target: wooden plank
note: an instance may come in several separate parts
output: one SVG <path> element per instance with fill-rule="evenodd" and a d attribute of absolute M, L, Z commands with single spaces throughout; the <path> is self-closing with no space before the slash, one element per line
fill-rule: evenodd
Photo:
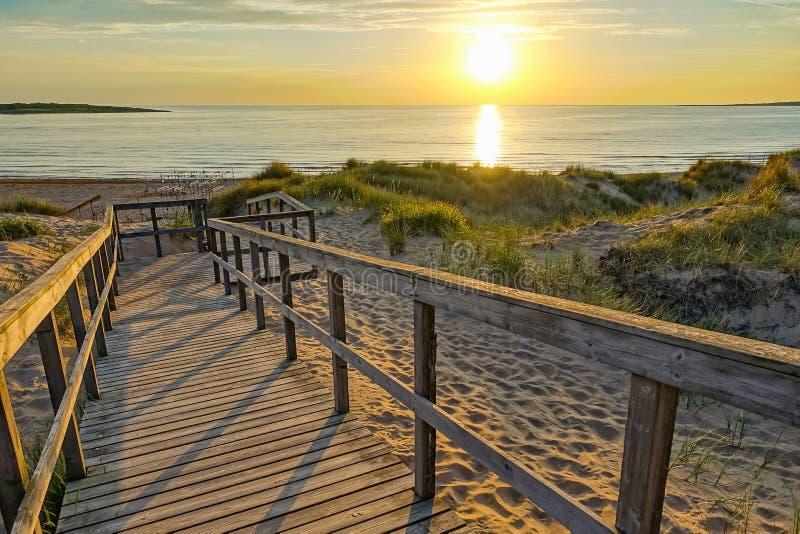
<path fill-rule="evenodd" d="M 55 314 L 51 311 L 40 324 L 36 331 L 37 338 L 54 413 L 58 413 L 67 388 L 66 375 L 59 337 L 57 332 Z M 70 479 L 77 479 L 85 477 L 86 473 L 84 463 L 82 447 L 78 431 L 78 426 L 74 413 L 71 413 L 65 434 L 62 450 Z"/>
<path fill-rule="evenodd" d="M 119 234 L 120 238 L 124 239 L 146 237 L 152 236 L 157 237 L 164 235 L 171 235 L 204 232 L 208 228 L 204 225 L 196 225 L 191 227 L 169 228 L 159 228 L 151 230 L 147 230 L 130 232 L 124 232 Z"/>
<path fill-rule="evenodd" d="M 620 486 L 620 491 L 616 517 L 616 526 L 620 532 L 631 534 L 637 533 L 646 534 L 659 532 L 669 465 L 679 391 L 675 388 L 632 374 Z"/>
<path fill-rule="evenodd" d="M 342 342 L 346 342 L 346 323 L 343 278 L 340 274 L 328 271 L 328 298 L 331 335 Z M 349 392 L 347 363 L 332 351 L 332 364 L 334 399 L 335 410 L 339 413 L 347 413 L 349 409 Z"/>
<path fill-rule="evenodd" d="M 169 515 L 184 509 L 186 500 L 204 498 L 212 492 L 226 493 L 234 486 L 257 490 L 266 485 L 262 482 L 270 477 L 291 479 L 296 472 L 306 469 L 338 467 L 352 464 L 354 460 L 386 453 L 387 447 L 368 437 L 357 441 L 317 448 L 296 452 L 294 457 L 273 462 L 256 450 L 250 451 L 251 457 L 216 465 L 211 473 L 202 471 L 161 481 L 144 489 L 135 489 L 129 492 L 94 499 L 89 503 L 83 504 L 79 501 L 73 508 L 79 515 L 64 516 L 64 524 L 59 527 L 67 531 L 76 527 L 84 527 L 100 523 L 105 530 L 110 526 L 101 524 L 111 519 L 117 521 L 114 525 L 129 528 L 145 517 L 150 521 L 169 519 Z M 149 532 L 160 532 L 158 526 Z"/>
<path fill-rule="evenodd" d="M 414 393 L 434 404 L 436 403 L 436 354 L 437 346 L 435 324 L 435 308 L 425 303 L 414 300 Z M 421 417 L 415 413 L 415 439 L 414 452 L 415 474 L 415 491 L 421 498 L 426 499 L 433 497 L 435 492 L 436 430 Z"/>
<path fill-rule="evenodd" d="M 211 220 L 209 224 L 219 229 L 237 233 L 242 237 L 322 269 L 335 270 L 352 277 L 356 282 L 405 295 L 413 294 L 418 300 L 516 333 L 684 390 L 702 394 L 793 425 L 800 425 L 800 396 L 796 395 L 800 373 L 800 350 L 674 324 L 570 301 L 503 287 L 434 270 L 377 259 L 328 246 L 262 232 L 244 225 L 220 220 Z M 384 276 L 373 276 L 377 268 Z"/>
<path fill-rule="evenodd" d="M 182 207 L 186 207 L 194 203 L 199 202 L 202 204 L 207 204 L 207 199 L 180 199 L 178 200 L 152 201 L 147 202 L 124 203 L 114 204 L 114 209 L 118 211 L 124 211 L 145 209 L 154 208 Z"/>

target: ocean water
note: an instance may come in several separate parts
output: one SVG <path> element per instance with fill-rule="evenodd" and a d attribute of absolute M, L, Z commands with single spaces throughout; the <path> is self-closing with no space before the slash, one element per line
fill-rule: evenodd
<path fill-rule="evenodd" d="M 164 107 L 172 113 L 29 115 L 0 115 L 0 177 L 59 177 L 154 178 L 173 170 L 225 170 L 241 177 L 276 159 L 308 172 L 330 170 L 351 157 L 411 162 L 432 159 L 470 164 L 505 165 L 532 170 L 559 170 L 576 163 L 622 172 L 683 170 L 700 157 L 738 157 L 762 162 L 767 153 L 800 147 L 800 107 L 571 106 L 273 107 Z"/>

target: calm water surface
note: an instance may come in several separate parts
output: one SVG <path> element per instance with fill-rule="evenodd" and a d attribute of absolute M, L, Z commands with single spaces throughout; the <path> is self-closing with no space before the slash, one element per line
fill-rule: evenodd
<path fill-rule="evenodd" d="M 276 158 L 307 171 L 325 170 L 352 157 L 369 160 L 382 159 L 407 162 L 435 159 L 469 164 L 477 161 L 533 170 L 559 170 L 576 163 L 623 172 L 683 170 L 700 156 L 762 158 L 766 153 L 800 147 L 800 107 L 638 107 L 616 106 L 583 107 L 539 106 L 499 107 L 489 106 L 426 106 L 418 107 L 169 107 L 173 113 L 29 115 L 0 115 L 0 177 L 134 177 L 155 178 L 170 170 L 226 170 L 242 177 Z"/>

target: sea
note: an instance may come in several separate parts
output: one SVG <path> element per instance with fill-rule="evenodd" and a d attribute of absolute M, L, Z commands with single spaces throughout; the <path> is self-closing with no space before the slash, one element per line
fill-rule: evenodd
<path fill-rule="evenodd" d="M 216 172 L 242 178 L 277 159 L 303 172 L 318 173 L 338 169 L 349 157 L 369 161 L 383 159 L 403 163 L 437 160 L 462 164 L 502 165 L 520 169 L 560 171 L 569 165 L 580 164 L 619 172 L 674 171 L 684 170 L 699 158 L 738 158 L 762 163 L 769 153 L 800 147 L 800 106 L 502 106 L 225 106 L 159 106 L 171 113 L 0 115 L 0 177 L 47 178 L 161 178 L 175 173 Z"/>

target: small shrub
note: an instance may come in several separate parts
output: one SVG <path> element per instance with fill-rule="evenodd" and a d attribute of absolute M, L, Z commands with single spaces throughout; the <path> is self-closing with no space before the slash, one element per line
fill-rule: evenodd
<path fill-rule="evenodd" d="M 293 173 L 292 169 L 287 165 L 280 161 L 273 161 L 271 164 L 255 174 L 251 179 L 258 180 L 278 180 L 290 177 Z"/>
<path fill-rule="evenodd" d="M 716 193 L 730 192 L 739 189 L 749 182 L 759 172 L 759 166 L 739 160 L 710 160 L 700 159 L 679 177 L 678 181 L 693 187 L 701 187 L 709 191 Z"/>
<path fill-rule="evenodd" d="M 11 216 L 0 219 L 0 241 L 6 241 L 25 238 L 40 235 L 48 233 L 41 223 L 35 219 L 28 217 Z"/>
<path fill-rule="evenodd" d="M 797 151 L 787 153 L 771 155 L 763 169 L 755 179 L 752 184 L 751 189 L 756 192 L 771 188 L 777 188 L 783 190 L 800 191 L 800 154 L 794 155 Z"/>
<path fill-rule="evenodd" d="M 444 202 L 424 202 L 403 200 L 391 203 L 383 211 L 380 222 L 381 232 L 389 239 L 390 254 L 396 254 L 404 249 L 406 238 L 411 235 L 431 234 L 444 237 L 457 234 L 467 229 L 467 223 L 465 217 L 455 206 Z"/>
<path fill-rule="evenodd" d="M 0 212 L 13 213 L 22 213 L 39 214 L 53 216 L 61 216 L 65 214 L 65 210 L 53 203 L 46 201 L 21 196 L 0 201 Z"/>

